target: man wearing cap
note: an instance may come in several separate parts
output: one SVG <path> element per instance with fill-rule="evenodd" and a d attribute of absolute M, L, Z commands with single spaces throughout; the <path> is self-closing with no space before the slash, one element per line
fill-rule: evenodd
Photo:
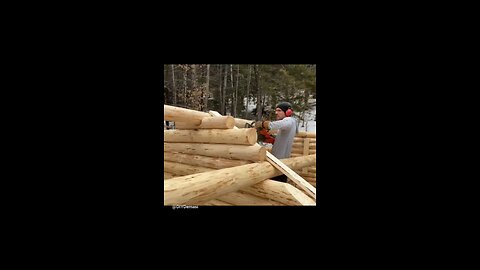
<path fill-rule="evenodd" d="M 289 158 L 290 156 L 293 143 L 295 135 L 297 132 L 297 121 L 293 117 L 293 111 L 290 103 L 286 102 L 282 102 L 277 105 L 275 110 L 276 116 L 277 121 L 257 121 L 255 126 L 256 128 L 261 127 L 269 129 L 279 130 L 275 138 L 275 141 L 271 152 L 276 158 L 280 159 Z M 285 175 L 281 175 L 280 177 L 272 178 L 278 181 L 287 182 L 287 179 Z"/>

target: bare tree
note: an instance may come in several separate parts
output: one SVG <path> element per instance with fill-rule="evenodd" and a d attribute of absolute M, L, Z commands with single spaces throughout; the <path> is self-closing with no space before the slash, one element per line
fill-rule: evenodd
<path fill-rule="evenodd" d="M 176 106 L 177 104 L 177 96 L 175 82 L 175 75 L 174 66 L 172 63 L 171 68 L 171 75 L 172 87 L 173 101 L 173 105 Z"/>
<path fill-rule="evenodd" d="M 235 105 L 234 100 L 235 99 L 234 95 L 234 91 L 233 74 L 233 64 L 230 64 L 230 77 L 231 87 L 230 87 L 232 99 L 231 102 L 231 115 L 234 115 L 234 110 Z"/>
<path fill-rule="evenodd" d="M 184 107 L 187 108 L 187 65 L 183 65 L 183 73 L 184 89 L 183 97 L 184 99 Z"/>
<path fill-rule="evenodd" d="M 208 105 L 209 90 L 209 86 L 210 70 L 210 64 L 207 64 L 206 79 L 206 83 L 204 97 L 204 110 L 206 113 Z"/>
<path fill-rule="evenodd" d="M 239 65 L 237 65 L 237 69 L 236 84 L 234 99 L 234 114 L 233 112 L 234 117 L 237 117 L 237 100 L 238 90 L 240 74 L 239 71 Z"/>
<path fill-rule="evenodd" d="M 219 97 L 220 109 L 220 113 L 223 114 L 224 108 L 224 103 L 222 102 L 224 99 L 222 87 L 222 65 L 220 64 L 218 65 L 219 71 Z"/>
<path fill-rule="evenodd" d="M 222 103 L 223 109 L 221 113 L 222 115 L 226 115 L 226 107 L 225 109 L 226 101 L 226 94 L 227 80 L 228 70 L 228 66 L 229 65 L 225 64 L 225 65 L 224 84 L 222 98 Z"/>
<path fill-rule="evenodd" d="M 246 99 L 245 110 L 245 119 L 248 119 L 248 105 L 249 95 L 249 91 L 251 75 L 251 65 L 248 65 L 249 73 L 248 72 L 247 83 Z"/>
<path fill-rule="evenodd" d="M 259 69 L 258 65 L 255 65 L 254 67 L 255 81 L 255 89 L 257 93 L 257 103 L 256 107 L 257 113 L 257 121 L 260 121 L 262 118 L 262 95 L 262 91 L 260 90 L 259 83 Z"/>

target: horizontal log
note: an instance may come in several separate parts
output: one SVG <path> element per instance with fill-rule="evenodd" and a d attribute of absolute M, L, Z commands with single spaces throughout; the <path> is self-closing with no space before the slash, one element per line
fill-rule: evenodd
<path fill-rule="evenodd" d="M 292 152 L 290 156 L 293 157 L 299 157 L 303 156 L 303 154 L 293 153 Z"/>
<path fill-rule="evenodd" d="M 222 144 L 254 145 L 257 141 L 257 132 L 253 127 L 248 129 L 211 129 L 189 130 L 164 130 L 164 142 L 174 142 L 197 143 Z"/>
<path fill-rule="evenodd" d="M 208 116 L 210 117 L 204 117 L 201 121 L 200 125 L 196 125 L 191 123 L 183 122 L 175 122 L 175 128 L 178 129 L 232 129 L 234 126 L 235 122 L 233 117 L 231 116 L 222 116 L 214 117 Z"/>
<path fill-rule="evenodd" d="M 177 175 L 167 172 L 164 172 L 164 179 L 168 179 L 172 178 L 177 177 Z"/>
<path fill-rule="evenodd" d="M 292 149 L 291 153 L 295 154 L 308 155 L 312 154 L 316 154 L 316 150 L 309 150 L 306 154 L 302 151 L 300 151 L 296 149 Z"/>
<path fill-rule="evenodd" d="M 302 131 L 298 132 L 295 136 L 295 137 L 300 138 L 316 138 L 316 133 L 314 132 L 307 132 Z"/>
<path fill-rule="evenodd" d="M 239 145 L 217 144 L 188 143 L 164 143 L 164 151 L 171 152 L 176 152 L 188 154 L 201 155 L 213 157 L 220 157 L 224 158 L 233 159 L 255 161 L 261 161 L 265 160 L 266 156 L 266 149 L 258 144 L 250 145 Z"/>
<path fill-rule="evenodd" d="M 168 105 L 164 105 L 164 120 L 168 121 L 181 122 L 185 122 L 192 123 L 197 125 L 201 124 L 201 120 L 205 117 L 211 117 L 208 113 L 192 110 Z"/>
<path fill-rule="evenodd" d="M 214 169 L 196 166 L 189 165 L 181 163 L 179 163 L 168 161 L 164 161 L 164 171 L 170 173 L 183 176 L 184 175 L 196 174 L 197 173 L 206 172 L 214 170 Z"/>
<path fill-rule="evenodd" d="M 191 165 L 215 169 L 219 169 L 232 167 L 244 165 L 252 163 L 251 161 L 239 160 L 227 159 L 225 158 L 211 157 L 199 155 L 194 155 L 179 153 L 168 152 L 164 152 L 164 160 L 169 161 Z"/>
<path fill-rule="evenodd" d="M 268 162 L 261 162 L 235 167 L 173 178 L 164 181 L 164 205 L 189 204 L 194 204 L 198 202 L 204 202 L 212 200 L 229 193 L 237 191 L 256 184 L 266 179 L 283 174 Z M 281 161 L 292 169 L 299 169 L 305 167 L 313 166 L 316 161 L 316 155 L 311 155 L 303 157 L 284 159 Z"/>
<path fill-rule="evenodd" d="M 263 198 L 247 193 L 240 191 L 236 191 L 238 192 L 232 192 L 222 196 L 221 196 L 216 199 L 232 204 L 232 205 L 243 206 L 256 206 L 260 205 L 267 206 L 280 206 L 285 204 L 280 203 L 280 202 Z"/>
<path fill-rule="evenodd" d="M 301 137 L 294 137 L 294 143 L 302 143 L 302 146 L 305 138 Z M 310 139 L 310 143 L 316 143 L 316 138 L 308 138 Z"/>
<path fill-rule="evenodd" d="M 255 122 L 255 120 L 248 120 L 244 119 L 236 118 L 234 119 L 235 123 L 235 126 L 238 128 L 245 128 L 249 125 L 253 123 L 251 122 Z"/>
<path fill-rule="evenodd" d="M 242 189 L 242 191 L 259 197 L 267 199 L 276 201 L 285 205 L 316 205 L 316 202 L 301 191 L 293 186 L 289 184 L 268 179 L 252 186 Z"/>
<path fill-rule="evenodd" d="M 302 171 L 296 171 L 297 173 L 298 174 L 304 178 L 306 177 L 315 178 L 316 178 L 316 173 L 310 172 L 305 173 Z"/>
<path fill-rule="evenodd" d="M 311 182 L 316 182 L 316 178 L 310 177 L 303 177 L 306 181 Z"/>
<path fill-rule="evenodd" d="M 302 149 L 304 148 L 304 144 L 302 143 L 295 143 L 295 141 L 292 145 L 292 148 L 297 148 Z M 316 147 L 316 143 L 310 143 L 309 145 L 309 149 L 315 149 Z"/>

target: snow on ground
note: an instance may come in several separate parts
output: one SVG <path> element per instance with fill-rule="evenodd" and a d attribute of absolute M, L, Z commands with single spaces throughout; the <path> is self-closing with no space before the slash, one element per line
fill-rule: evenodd
<path fill-rule="evenodd" d="M 305 115 L 306 119 L 305 124 L 302 128 L 302 124 L 304 122 L 297 119 L 300 123 L 299 124 L 298 131 L 316 132 L 316 123 L 315 119 L 316 115 L 316 99 L 309 99 L 308 103 L 312 106 L 310 110 L 306 111 Z"/>

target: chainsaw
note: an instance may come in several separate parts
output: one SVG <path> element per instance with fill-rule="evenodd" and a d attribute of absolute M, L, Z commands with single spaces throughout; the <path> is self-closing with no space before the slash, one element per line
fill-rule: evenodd
<path fill-rule="evenodd" d="M 275 140 L 275 136 L 269 133 L 269 131 L 263 127 L 258 127 L 257 129 L 257 133 L 258 141 L 260 142 L 274 144 Z M 253 123 L 247 123 L 245 124 L 245 128 L 254 128 L 255 126 L 256 121 L 251 122 Z"/>

